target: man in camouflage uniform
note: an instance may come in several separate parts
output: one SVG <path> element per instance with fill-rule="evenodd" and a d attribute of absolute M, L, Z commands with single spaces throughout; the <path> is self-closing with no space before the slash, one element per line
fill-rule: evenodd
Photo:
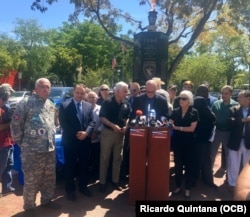
<path fill-rule="evenodd" d="M 11 125 L 12 135 L 14 140 L 21 148 L 21 153 L 22 167 L 24 174 L 24 187 L 23 191 L 24 205 L 24 210 L 30 210 L 35 207 L 36 194 L 40 191 L 41 193 L 41 206 L 49 208 L 58 209 L 61 207 L 52 201 L 51 200 L 54 195 L 56 180 L 56 176 L 55 167 L 56 163 L 55 154 L 55 130 L 57 122 L 57 117 L 58 113 L 53 103 L 48 98 L 51 88 L 51 84 L 49 80 L 45 78 L 39 78 L 35 84 L 35 94 L 20 101 L 16 108 L 12 117 Z"/>

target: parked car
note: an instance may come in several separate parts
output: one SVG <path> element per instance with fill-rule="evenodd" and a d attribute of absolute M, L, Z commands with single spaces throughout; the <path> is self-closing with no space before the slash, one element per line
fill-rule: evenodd
<path fill-rule="evenodd" d="M 50 100 L 52 100 L 56 107 L 59 108 L 60 103 L 73 96 L 73 87 L 51 87 L 51 91 L 49 97 Z"/>
<path fill-rule="evenodd" d="M 209 92 L 210 94 L 211 95 L 218 98 L 219 100 L 221 97 L 221 93 L 219 92 Z"/>
<path fill-rule="evenodd" d="M 16 91 L 12 93 L 8 101 L 8 102 L 10 106 L 10 108 L 14 110 L 16 107 L 16 106 L 24 97 L 29 96 L 31 95 L 31 91 Z"/>

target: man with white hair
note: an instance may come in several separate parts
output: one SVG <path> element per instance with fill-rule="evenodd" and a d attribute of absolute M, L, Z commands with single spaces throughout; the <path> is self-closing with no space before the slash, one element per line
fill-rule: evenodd
<path fill-rule="evenodd" d="M 130 112 L 130 106 L 126 99 L 128 91 L 128 85 L 123 82 L 118 82 L 114 88 L 114 94 L 111 98 L 104 101 L 101 108 L 99 115 L 101 121 L 103 125 L 101 132 L 101 143 L 100 166 L 100 184 L 99 188 L 100 192 L 104 192 L 106 190 L 106 186 L 107 172 L 111 153 L 113 154 L 112 171 L 112 185 L 115 190 L 121 191 L 122 189 L 119 185 L 120 167 L 122 160 L 122 153 L 124 142 L 125 134 L 128 129 L 129 116 Z"/>

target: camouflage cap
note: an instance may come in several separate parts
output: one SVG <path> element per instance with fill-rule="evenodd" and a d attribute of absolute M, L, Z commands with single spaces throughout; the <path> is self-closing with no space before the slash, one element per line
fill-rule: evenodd
<path fill-rule="evenodd" d="M 0 85 L 0 97 L 3 101 L 7 101 L 12 92 L 15 92 L 11 86 L 11 85 L 7 83 L 2 83 L 4 84 Z"/>
<path fill-rule="evenodd" d="M 3 83 L 3 85 L 2 83 L 0 87 L 4 87 L 8 89 L 9 89 L 10 92 L 15 92 L 15 91 L 9 83 Z"/>

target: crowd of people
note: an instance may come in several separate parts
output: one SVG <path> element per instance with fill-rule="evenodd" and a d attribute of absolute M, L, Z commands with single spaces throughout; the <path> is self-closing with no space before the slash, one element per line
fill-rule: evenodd
<path fill-rule="evenodd" d="M 58 110 L 48 97 L 52 86 L 48 78 L 39 78 L 35 84 L 35 93 L 23 99 L 13 111 L 8 107 L 8 99 L 13 91 L 10 85 L 4 84 L 0 86 L 0 174 L 2 185 L 2 195 L 13 191 L 11 170 L 13 165 L 13 145 L 16 144 L 21 147 L 22 168 L 24 175 L 24 186 L 23 190 L 24 208 L 29 213 L 35 206 L 37 193 L 41 191 L 41 205 L 48 208 L 59 209 L 59 205 L 52 201 L 56 185 L 56 170 L 55 139 L 56 127 L 60 125 L 62 132 L 62 144 L 64 148 L 65 163 L 64 167 L 65 191 L 67 198 L 72 201 L 77 201 L 76 190 L 88 197 L 93 196 L 88 187 L 90 177 L 99 180 L 99 192 L 105 192 L 109 178 L 114 189 L 121 191 L 120 180 L 129 178 L 129 142 L 130 122 L 136 118 L 138 109 L 147 116 L 149 108 L 155 110 L 156 120 L 160 120 L 164 117 L 171 127 L 171 148 L 174 158 L 175 188 L 172 192 L 173 197 L 184 190 L 184 199 L 190 199 L 192 190 L 200 179 L 208 186 L 214 189 L 218 188 L 213 181 L 213 169 L 215 158 L 221 144 L 223 151 L 221 166 L 226 173 L 226 181 L 230 190 L 235 190 L 239 175 L 243 167 L 249 163 L 250 151 L 250 90 L 243 90 L 239 92 L 237 102 L 232 99 L 233 88 L 227 84 L 221 88 L 221 100 L 209 95 L 209 86 L 207 82 L 202 82 L 195 90 L 192 81 L 185 81 L 179 94 L 177 85 L 170 85 L 165 91 L 161 86 L 165 83 L 159 78 L 153 78 L 149 80 L 142 86 L 136 82 L 128 84 L 121 81 L 115 84 L 112 95 L 110 95 L 110 87 L 106 84 L 102 84 L 97 92 L 88 88 L 82 84 L 75 84 L 73 91 L 73 97 L 62 102 Z"/>

